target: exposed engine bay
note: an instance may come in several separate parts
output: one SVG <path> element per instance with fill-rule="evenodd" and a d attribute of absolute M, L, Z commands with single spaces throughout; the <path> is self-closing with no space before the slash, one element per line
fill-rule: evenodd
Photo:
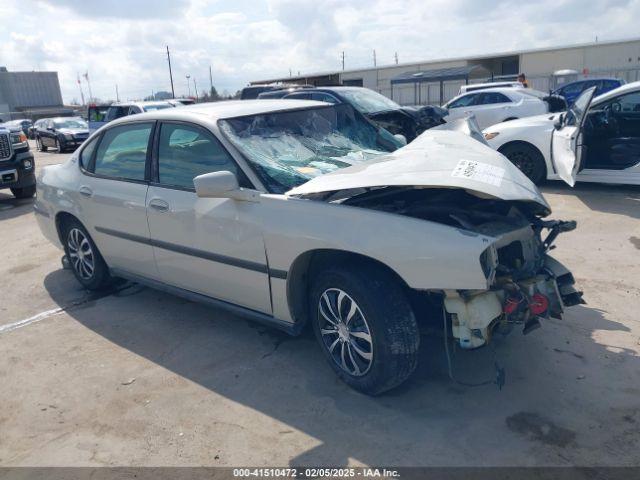
<path fill-rule="evenodd" d="M 475 291 L 444 291 L 444 307 L 451 320 L 453 334 L 462 348 L 476 348 L 489 342 L 493 329 L 508 331 L 520 324 L 525 335 L 539 327 L 541 320 L 551 317 L 560 318 L 565 307 L 583 303 L 582 294 L 573 288 L 574 279 L 571 273 L 548 254 L 558 234 L 576 229 L 575 221 L 543 220 L 549 212 L 540 205 L 529 202 L 508 201 L 481 197 L 461 189 L 405 188 L 382 188 L 369 190 L 342 200 L 342 204 L 374 209 L 439 223 L 495 238 L 478 260 L 487 279 L 487 290 Z"/>

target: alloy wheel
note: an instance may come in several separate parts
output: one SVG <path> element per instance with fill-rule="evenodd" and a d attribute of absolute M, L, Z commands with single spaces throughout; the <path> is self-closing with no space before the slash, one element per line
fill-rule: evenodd
<path fill-rule="evenodd" d="M 509 160 L 529 178 L 531 178 L 534 173 L 536 168 L 535 161 L 527 152 L 516 151 L 509 154 Z"/>
<path fill-rule="evenodd" d="M 94 274 L 95 268 L 95 257 L 90 242 L 82 231 L 77 228 L 73 228 L 68 232 L 67 244 L 70 262 L 75 271 L 83 280 L 90 280 Z"/>
<path fill-rule="evenodd" d="M 318 321 L 323 342 L 334 362 L 347 373 L 353 376 L 362 376 L 368 372 L 373 362 L 373 344 L 370 330 L 365 317 L 354 299 L 341 289 L 335 288 L 329 288 L 321 295 L 318 304 Z"/>

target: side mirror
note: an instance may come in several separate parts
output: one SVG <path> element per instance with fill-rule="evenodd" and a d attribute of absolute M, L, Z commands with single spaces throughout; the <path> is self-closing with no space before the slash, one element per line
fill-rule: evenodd
<path fill-rule="evenodd" d="M 554 122 L 554 126 L 555 130 L 559 130 L 563 127 L 565 118 L 565 114 L 563 113 L 559 115 L 558 119 Z"/>
<path fill-rule="evenodd" d="M 197 196 L 201 198 L 229 198 L 241 201 L 258 202 L 260 197 L 258 192 L 254 190 L 241 188 L 238 183 L 237 177 L 231 171 L 218 171 L 197 176 L 193 180 Z"/>
<path fill-rule="evenodd" d="M 407 140 L 405 136 L 401 134 L 397 134 L 393 135 L 393 137 L 404 146 L 407 145 Z"/>

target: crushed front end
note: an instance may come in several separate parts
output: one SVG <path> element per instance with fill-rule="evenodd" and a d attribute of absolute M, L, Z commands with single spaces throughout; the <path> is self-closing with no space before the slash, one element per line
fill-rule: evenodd
<path fill-rule="evenodd" d="M 532 221 L 521 217 L 519 222 L 517 213 L 512 212 L 510 222 L 491 222 L 475 226 L 475 230 L 495 237 L 496 241 L 487 248 L 480 260 L 490 288 L 486 291 L 445 291 L 444 306 L 451 320 L 453 334 L 462 348 L 477 348 L 489 342 L 494 329 L 509 331 L 515 326 L 520 326 L 524 335 L 540 327 L 541 321 L 549 317 L 562 318 L 565 307 L 583 303 L 582 293 L 575 289 L 573 275 L 559 262 L 548 255 L 558 234 L 575 229 L 576 223 L 572 221 L 545 221 L 535 217 Z M 522 223 L 520 227 L 513 229 L 514 223 Z"/>

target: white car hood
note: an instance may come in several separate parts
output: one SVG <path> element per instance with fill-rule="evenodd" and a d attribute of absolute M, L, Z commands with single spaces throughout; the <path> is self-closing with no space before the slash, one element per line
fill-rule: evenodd
<path fill-rule="evenodd" d="M 362 188 L 398 186 L 433 188 L 459 188 L 482 197 L 491 197 L 504 200 L 535 202 L 550 213 L 550 207 L 534 184 L 516 167 L 501 154 L 491 148 L 464 134 L 452 131 L 428 130 L 408 145 L 394 152 L 360 164 L 344 168 L 315 178 L 289 191 L 287 195 L 300 196 L 319 193 Z"/>

